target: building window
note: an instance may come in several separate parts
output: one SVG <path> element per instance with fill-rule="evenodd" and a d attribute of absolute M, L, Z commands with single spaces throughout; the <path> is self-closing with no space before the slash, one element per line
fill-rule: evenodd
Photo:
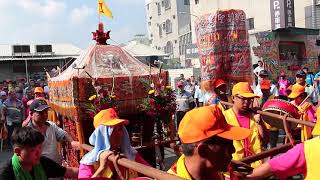
<path fill-rule="evenodd" d="M 165 53 L 170 54 L 174 53 L 173 52 L 173 45 L 171 41 L 168 41 L 164 49 L 165 51 Z"/>
<path fill-rule="evenodd" d="M 148 25 L 151 26 L 151 21 L 150 22 L 149 20 Z"/>
<path fill-rule="evenodd" d="M 184 5 L 190 5 L 190 0 L 184 0 Z"/>
<path fill-rule="evenodd" d="M 30 53 L 30 46 L 28 45 L 13 45 L 13 53 Z"/>
<path fill-rule="evenodd" d="M 199 0 L 195 0 L 195 4 L 199 4 Z"/>
<path fill-rule="evenodd" d="M 163 31 L 167 30 L 166 29 L 166 24 L 164 22 L 162 25 Z"/>
<path fill-rule="evenodd" d="M 172 33 L 172 24 L 170 20 L 168 18 L 165 23 L 166 33 L 169 34 L 167 33 Z"/>
<path fill-rule="evenodd" d="M 161 39 L 162 35 L 162 28 L 163 27 L 159 26 L 159 36 Z"/>
<path fill-rule="evenodd" d="M 164 2 L 164 1 L 165 0 L 161 1 L 161 4 L 163 8 L 165 3 Z"/>
<path fill-rule="evenodd" d="M 254 28 L 254 18 L 248 18 L 246 21 L 248 31 L 249 30 L 255 29 Z"/>
<path fill-rule="evenodd" d="M 52 52 L 52 45 L 37 45 L 35 46 L 36 48 L 36 52 L 39 53 L 48 53 Z"/>
<path fill-rule="evenodd" d="M 147 10 L 149 10 L 149 4 L 147 4 Z"/>
<path fill-rule="evenodd" d="M 158 15 L 161 15 L 161 8 L 160 3 L 157 3 Z"/>
<path fill-rule="evenodd" d="M 171 8 L 171 4 L 170 0 L 164 0 L 165 6 L 165 8 L 166 10 Z"/>

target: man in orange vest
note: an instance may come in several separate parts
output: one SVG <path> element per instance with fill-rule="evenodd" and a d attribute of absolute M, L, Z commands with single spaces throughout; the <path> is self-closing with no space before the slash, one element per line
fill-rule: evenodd
<path fill-rule="evenodd" d="M 249 137 L 250 131 L 246 129 L 238 127 L 234 127 L 227 124 L 221 111 L 215 104 L 210 106 L 202 107 L 194 109 L 186 113 L 179 126 L 178 134 L 182 143 L 181 147 L 183 153 L 178 160 L 168 171 L 168 173 L 176 175 L 189 180 L 199 180 L 210 179 L 219 180 L 224 178 L 220 172 L 226 171 L 229 164 L 232 158 L 231 155 L 234 151 L 232 140 L 239 140 Z"/>
<path fill-rule="evenodd" d="M 314 114 L 316 113 L 315 108 L 312 103 L 311 103 L 306 100 L 307 96 L 307 92 L 305 92 L 305 86 L 303 86 L 297 83 L 292 86 L 292 91 L 288 96 L 288 98 L 292 100 L 291 103 L 297 106 L 299 110 L 302 115 L 302 119 L 303 121 L 307 121 L 316 122 L 316 118 Z M 313 128 L 302 125 L 298 127 L 301 128 L 301 140 L 302 142 L 312 137 L 311 131 L 313 130 L 311 129 Z"/>
<path fill-rule="evenodd" d="M 235 148 L 235 153 L 232 154 L 234 160 L 239 160 L 246 157 L 262 152 L 262 145 L 268 142 L 268 131 L 263 122 L 264 121 L 260 121 L 260 116 L 254 114 L 254 112 L 250 109 L 252 105 L 254 98 L 257 98 L 250 86 L 249 82 L 239 82 L 233 86 L 232 91 L 232 97 L 233 105 L 230 109 L 223 111 L 225 117 L 228 124 L 235 126 L 242 127 L 251 130 L 251 135 L 247 138 L 243 140 L 234 140 L 233 144 Z M 251 164 L 252 167 L 258 167 L 263 161 L 257 161 Z"/>
<path fill-rule="evenodd" d="M 275 157 L 257 168 L 254 169 L 252 173 L 248 175 L 246 179 L 261 179 L 271 175 L 275 175 L 281 179 L 279 180 L 285 179 L 288 177 L 293 176 L 299 174 L 303 174 L 305 180 L 315 180 L 320 179 L 320 172 L 319 168 L 320 156 L 320 137 L 315 137 L 312 139 L 308 140 L 303 143 L 298 144 L 291 149 L 285 153 Z M 320 135 L 320 123 L 317 123 L 312 133 L 313 135 L 318 136 Z"/>

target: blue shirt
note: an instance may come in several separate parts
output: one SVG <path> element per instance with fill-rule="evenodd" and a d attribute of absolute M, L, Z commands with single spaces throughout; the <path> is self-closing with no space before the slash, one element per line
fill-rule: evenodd
<path fill-rule="evenodd" d="M 313 85 L 314 77 L 312 74 L 307 74 L 306 79 L 306 83 L 312 86 Z"/>
<path fill-rule="evenodd" d="M 315 75 L 314 79 L 315 77 L 315 79 L 320 78 L 320 71 Z M 320 89 L 320 82 L 318 82 L 318 93 Z"/>
<path fill-rule="evenodd" d="M 10 126 L 14 123 L 22 123 L 23 119 L 23 105 L 21 101 L 17 99 L 16 100 L 16 104 L 14 104 L 9 98 L 3 102 L 2 108 L 5 108 L 6 110 L 6 122 L 8 126 Z"/>

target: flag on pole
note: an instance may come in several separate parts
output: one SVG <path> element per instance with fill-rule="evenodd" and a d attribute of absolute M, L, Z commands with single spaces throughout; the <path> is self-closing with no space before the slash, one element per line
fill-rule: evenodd
<path fill-rule="evenodd" d="M 108 17 L 113 18 L 112 13 L 108 7 L 106 5 L 104 1 L 105 0 L 98 0 L 98 14 L 102 14 Z"/>

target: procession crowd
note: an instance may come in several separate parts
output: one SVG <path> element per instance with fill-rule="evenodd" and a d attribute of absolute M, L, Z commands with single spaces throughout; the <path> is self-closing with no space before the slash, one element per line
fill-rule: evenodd
<path fill-rule="evenodd" d="M 175 92 L 177 108 L 175 115 L 175 122 L 178 136 L 181 142 L 175 145 L 180 146 L 181 155 L 168 171 L 168 173 L 187 179 L 262 179 L 267 177 L 285 179 L 298 175 L 302 178 L 314 180 L 320 178 L 319 164 L 320 158 L 319 148 L 320 144 L 320 127 L 317 123 L 317 113 L 320 73 L 313 76 L 306 67 L 297 71 L 294 79 L 281 72 L 276 83 L 269 79 L 269 74 L 263 67 L 261 60 L 253 72 L 257 77 L 255 85 L 248 82 L 240 82 L 229 85 L 221 79 L 215 79 L 202 81 L 192 76 L 186 80 L 182 73 L 176 83 L 177 88 Z M 70 136 L 67 132 L 48 120 L 48 113 L 50 109 L 48 102 L 48 87 L 44 81 L 31 81 L 27 84 L 22 82 L 3 81 L 0 104 L 1 108 L 1 139 L 7 139 L 7 147 L 13 150 L 14 154 L 11 159 L 2 163 L 0 167 L 0 179 L 25 179 L 72 178 L 86 179 L 90 178 L 121 179 L 116 172 L 114 165 L 108 161 L 108 157 L 116 152 L 121 152 L 127 159 L 150 166 L 131 145 L 129 135 L 125 127 L 130 121 L 118 117 L 117 112 L 112 108 L 101 110 L 94 118 L 93 124 L 95 128 L 89 139 L 89 143 L 95 147 L 82 157 L 79 168 L 65 166 L 57 148 L 59 143 L 69 143 L 72 148 L 79 149 L 81 145 Z M 279 143 L 279 129 L 266 123 L 258 112 L 269 99 L 280 99 L 297 107 L 301 116 L 301 120 L 316 123 L 315 128 L 300 125 L 291 129 L 292 137 L 286 138 L 293 146 L 289 151 L 269 159 L 263 159 L 247 164 L 240 162 L 243 158 L 254 156 L 268 149 L 276 147 Z M 134 179 L 140 175 L 120 168 L 121 174 L 125 174 L 125 179 Z M 232 102 L 232 106 L 228 107 L 224 102 Z M 239 171 L 239 167 L 244 168 L 244 172 Z"/>

